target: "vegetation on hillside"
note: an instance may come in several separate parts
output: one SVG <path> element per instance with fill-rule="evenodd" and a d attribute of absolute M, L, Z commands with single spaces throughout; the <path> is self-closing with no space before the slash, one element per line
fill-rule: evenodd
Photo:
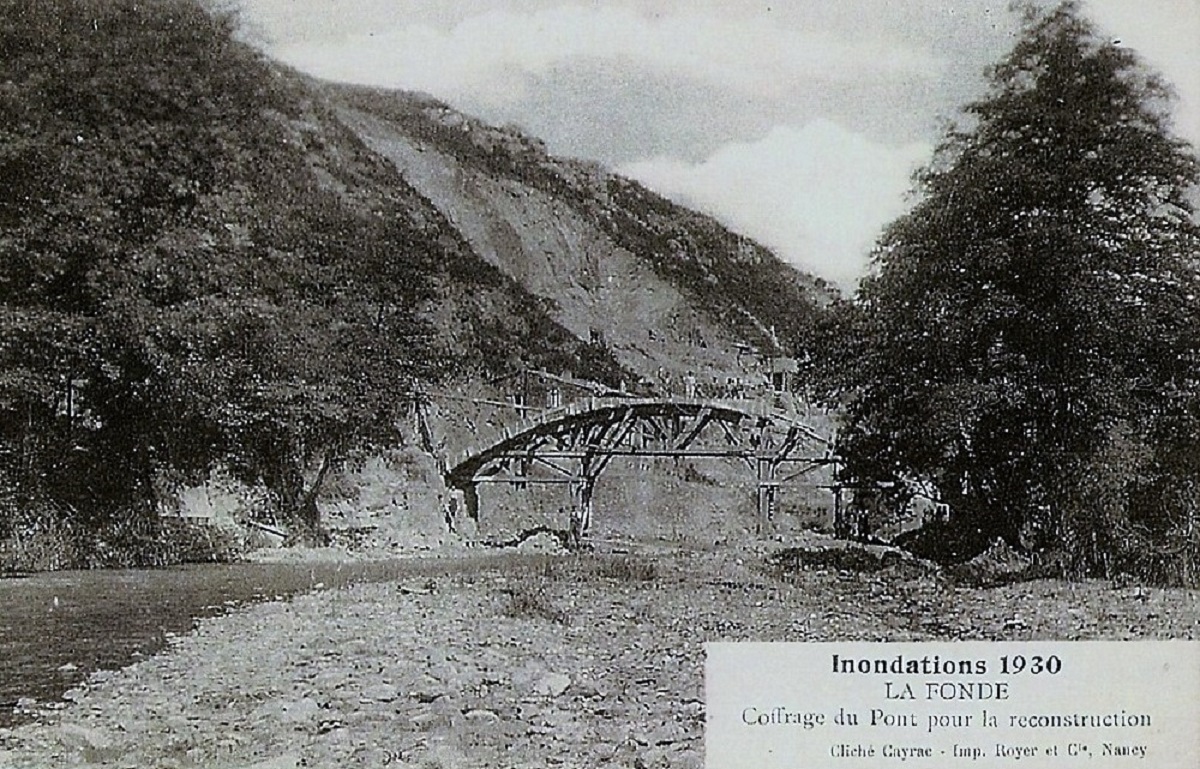
<path fill-rule="evenodd" d="M 1169 88 L 1132 53 L 1098 34 L 1071 1 L 1046 11 L 1030 10 L 1013 51 L 990 70 L 991 91 L 970 106 L 918 178 L 919 202 L 885 231 L 875 256 L 876 274 L 864 281 L 855 302 L 834 308 L 827 373 L 846 412 L 840 443 L 849 483 L 872 488 L 898 506 L 919 492 L 948 504 L 949 520 L 921 542 L 947 558 L 968 559 L 999 537 L 1018 547 L 1057 555 L 1069 573 L 1091 575 L 1130 572 L 1164 581 L 1200 583 L 1200 348 L 1200 232 L 1191 199 L 1198 176 L 1195 150 L 1169 133 Z"/>
<path fill-rule="evenodd" d="M 461 162 L 498 178 L 518 179 L 571 207 L 619 246 L 647 261 L 657 273 L 692 299 L 696 307 L 741 337 L 774 352 L 797 353 L 808 349 L 811 331 L 822 307 L 836 296 L 836 289 L 821 279 L 802 274 L 758 244 L 725 228 L 712 218 L 679 206 L 635 183 L 591 163 L 549 156 L 543 143 L 510 127 L 496 127 L 466 116 L 428 96 L 356 86 L 331 85 L 326 88 L 331 98 L 400 126 L 412 137 L 441 149 Z"/>
<path fill-rule="evenodd" d="M 236 19 L 191 0 L 0 0 L 0 283 L 0 538 L 34 530 L 70 530 L 83 540 L 157 537 L 155 506 L 172 488 L 201 480 L 218 464 L 270 490 L 279 518 L 316 531 L 315 487 L 340 455 L 395 441 L 400 423 L 424 384 L 452 372 L 574 361 L 587 351 L 593 377 L 617 381 L 617 365 L 555 324 L 538 302 L 473 254 L 440 215 L 337 121 L 305 80 L 271 63 L 235 38 Z"/>

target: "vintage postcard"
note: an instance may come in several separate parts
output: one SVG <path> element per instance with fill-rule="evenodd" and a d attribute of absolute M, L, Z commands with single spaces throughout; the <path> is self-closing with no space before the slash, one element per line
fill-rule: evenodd
<path fill-rule="evenodd" d="M 0 0 L 0 767 L 681 767 L 753 769 L 1200 766 L 1200 185 L 1200 6 L 1193 0 L 800 0 L 778 3 L 743 0 Z"/>

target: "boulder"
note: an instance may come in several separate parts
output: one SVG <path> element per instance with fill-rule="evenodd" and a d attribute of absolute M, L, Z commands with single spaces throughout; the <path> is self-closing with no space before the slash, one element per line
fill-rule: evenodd
<path fill-rule="evenodd" d="M 544 696 L 557 697 L 565 693 L 572 683 L 570 677 L 561 673 L 550 673 L 536 680 L 533 693 Z"/>
<path fill-rule="evenodd" d="M 362 694 L 362 698 L 370 701 L 391 702 L 399 698 L 401 689 L 393 684 L 380 682 L 367 687 Z"/>

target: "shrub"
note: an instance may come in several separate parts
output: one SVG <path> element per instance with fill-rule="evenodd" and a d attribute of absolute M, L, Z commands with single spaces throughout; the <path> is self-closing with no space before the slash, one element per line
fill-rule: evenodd
<path fill-rule="evenodd" d="M 53 519 L 33 528 L 14 532 L 0 542 L 0 574 L 59 570 L 77 566 L 79 559 L 75 537 L 69 526 Z"/>

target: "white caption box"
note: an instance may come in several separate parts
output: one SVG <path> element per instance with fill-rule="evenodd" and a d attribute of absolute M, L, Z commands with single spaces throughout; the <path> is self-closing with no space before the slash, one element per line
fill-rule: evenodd
<path fill-rule="evenodd" d="M 1026 769 L 1200 769 L 1200 643 L 1183 641 L 1131 642 L 758 643 L 715 643 L 706 646 L 706 764 L 709 769 L 872 769 L 879 766 L 912 769 L 988 769 L 999 766 Z"/>

